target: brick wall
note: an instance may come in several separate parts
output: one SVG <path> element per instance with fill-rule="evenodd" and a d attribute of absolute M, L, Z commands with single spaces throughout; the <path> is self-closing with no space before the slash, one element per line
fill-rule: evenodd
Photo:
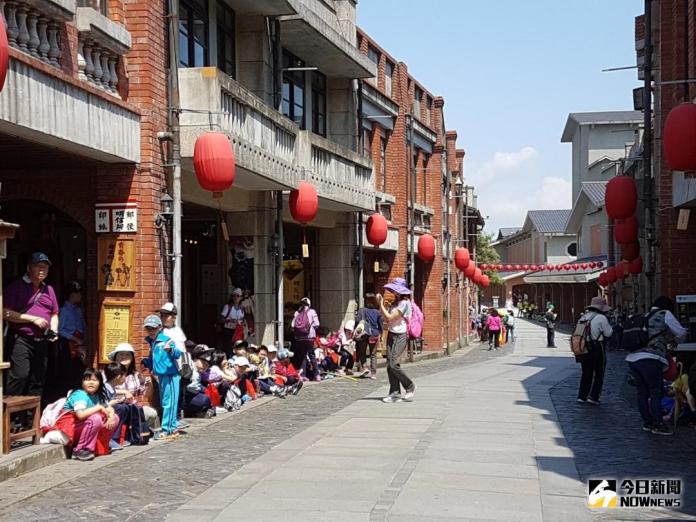
<path fill-rule="evenodd" d="M 687 230 L 681 232 L 676 228 L 678 210 L 672 208 L 672 172 L 666 164 L 661 151 L 661 129 L 670 110 L 675 106 L 685 101 L 693 100 L 696 95 L 696 86 L 690 84 L 686 89 L 682 83 L 675 85 L 662 85 L 656 90 L 655 138 L 654 153 L 656 162 L 654 163 L 660 212 L 657 213 L 657 224 L 661 248 L 658 260 L 657 274 L 658 293 L 673 297 L 680 294 L 693 294 L 696 287 L 696 271 L 693 270 L 691 261 L 696 247 L 696 224 L 693 214 Z M 660 80 L 665 81 L 692 78 L 696 75 L 696 46 L 694 2 L 688 2 L 686 9 L 683 0 L 664 0 L 654 4 L 654 11 L 658 11 L 659 19 L 659 39 L 656 43 Z M 687 48 L 689 67 L 686 71 L 686 56 Z"/>
<path fill-rule="evenodd" d="M 418 155 L 415 174 L 416 202 L 435 210 L 431 220 L 431 234 L 435 239 L 437 246 L 436 259 L 427 265 L 416 258 L 416 282 L 424 286 L 416 290 L 417 295 L 423 294 L 423 311 L 426 319 L 425 340 L 427 350 L 440 350 L 445 342 L 445 330 L 449 325 L 449 339 L 455 340 L 458 334 L 456 320 L 459 316 L 459 293 L 456 287 L 456 270 L 452 266 L 451 307 L 447 313 L 447 294 L 443 289 L 442 281 L 447 267 L 442 257 L 443 227 L 442 172 L 442 164 L 447 153 L 448 169 L 456 176 L 463 167 L 463 151 L 458 155 L 456 148 L 456 132 L 447 133 L 444 124 L 444 99 L 429 92 L 409 74 L 406 64 L 395 59 L 365 34 L 359 31 L 362 37 L 360 49 L 363 54 L 367 54 L 368 44 L 381 52 L 376 86 L 399 106 L 399 115 L 389 136 L 386 153 L 386 192 L 396 197 L 396 202 L 392 208 L 391 227 L 399 230 L 399 246 L 396 254 L 380 255 L 381 259 L 389 259 L 390 269 L 389 274 L 375 274 L 375 280 L 378 288 L 392 278 L 405 276 L 408 264 L 409 220 L 408 204 L 412 187 L 411 170 L 414 152 L 406 141 L 406 115 L 411 113 L 416 84 L 423 92 L 420 114 L 414 116 L 436 133 L 437 140 L 432 153 L 427 160 L 421 151 Z M 381 190 L 379 139 L 379 125 L 374 123 L 372 141 L 372 158 L 375 163 L 377 188 Z M 387 60 L 396 64 L 392 81 L 392 93 L 385 93 L 384 71 Z M 448 218 L 452 234 L 456 229 L 455 213 Z M 427 100 L 432 100 L 432 109 L 429 123 L 426 117 Z M 368 270 L 374 258 L 371 254 L 365 259 Z M 450 322 L 443 318 L 448 315 Z"/>

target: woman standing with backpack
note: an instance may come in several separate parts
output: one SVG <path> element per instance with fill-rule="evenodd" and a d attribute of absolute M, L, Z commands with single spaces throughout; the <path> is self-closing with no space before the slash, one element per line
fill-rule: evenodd
<path fill-rule="evenodd" d="M 370 379 L 376 379 L 376 347 L 383 332 L 383 326 L 382 317 L 378 308 L 376 296 L 372 292 L 365 294 L 365 306 L 357 311 L 355 318 L 356 328 L 355 334 L 356 340 L 356 349 L 360 371 L 364 373 L 369 373 Z M 370 358 L 370 368 L 368 372 L 366 365 L 368 350 Z"/>
<path fill-rule="evenodd" d="M 394 403 L 402 401 L 401 386 L 403 386 L 406 392 L 402 399 L 411 402 L 417 387 L 401 368 L 399 362 L 408 345 L 408 327 L 407 322 L 411 318 L 412 310 L 410 298 L 411 290 L 407 287 L 404 279 L 398 278 L 383 287 L 395 295 L 395 299 L 390 309 L 386 309 L 382 295 L 377 295 L 376 299 L 383 317 L 388 325 L 387 350 L 387 371 L 390 387 L 388 396 L 381 400 L 386 403 Z"/>
<path fill-rule="evenodd" d="M 301 300 L 299 309 L 295 313 L 291 324 L 293 332 L 292 350 L 294 354 L 292 358 L 292 363 L 295 368 L 302 371 L 302 376 L 310 378 L 307 371 L 307 357 L 309 357 L 312 368 L 313 376 L 314 380 L 320 381 L 321 378 L 318 371 L 314 349 L 314 344 L 316 336 L 316 330 L 320 325 L 317 312 L 311 308 L 311 301 L 307 296 Z"/>
<path fill-rule="evenodd" d="M 601 297 L 594 297 L 584 313 L 579 320 L 575 330 L 582 327 L 588 352 L 581 355 L 576 355 L 576 360 L 581 364 L 582 370 L 577 402 L 599 405 L 606 365 L 606 341 L 613 335 L 613 331 L 605 314 L 611 310 L 605 299 Z"/>
<path fill-rule="evenodd" d="M 672 435 L 673 431 L 662 421 L 663 373 L 668 367 L 668 345 L 675 341 L 682 341 L 689 331 L 682 327 L 674 315 L 674 302 L 667 297 L 661 296 L 656 299 L 649 313 L 645 318 L 645 324 L 647 328 L 647 340 L 644 346 L 629 354 L 626 358 L 635 381 L 637 392 L 638 408 L 643 420 L 643 430 L 662 435 Z"/>

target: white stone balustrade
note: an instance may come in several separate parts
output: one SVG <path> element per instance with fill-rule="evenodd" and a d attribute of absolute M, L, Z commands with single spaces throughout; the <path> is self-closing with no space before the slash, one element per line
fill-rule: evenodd
<path fill-rule="evenodd" d="M 62 30 L 66 22 L 72 20 L 76 9 L 74 0 L 0 0 L 0 11 L 3 15 L 6 23 L 8 40 L 11 46 L 29 54 L 51 65 L 58 67 L 65 47 L 62 36 Z"/>
<path fill-rule="evenodd" d="M 131 39 L 130 34 L 123 26 L 112 21 L 102 15 L 92 8 L 82 7 L 77 9 L 76 24 L 78 31 L 78 71 L 79 77 L 118 97 L 119 78 L 118 73 L 118 63 L 121 57 L 128 52 L 131 46 Z"/>

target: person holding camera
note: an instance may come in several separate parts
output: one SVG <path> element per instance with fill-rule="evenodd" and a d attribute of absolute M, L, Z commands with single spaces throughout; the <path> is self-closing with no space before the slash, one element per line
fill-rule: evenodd
<path fill-rule="evenodd" d="M 44 390 L 48 351 L 53 343 L 58 340 L 59 318 L 59 307 L 54 289 L 45 282 L 52 264 L 47 255 L 41 252 L 35 252 L 29 257 L 26 275 L 12 283 L 5 289 L 3 314 L 5 321 L 10 324 L 7 337 L 10 367 L 5 391 L 5 395 L 23 395 L 40 396 Z"/>

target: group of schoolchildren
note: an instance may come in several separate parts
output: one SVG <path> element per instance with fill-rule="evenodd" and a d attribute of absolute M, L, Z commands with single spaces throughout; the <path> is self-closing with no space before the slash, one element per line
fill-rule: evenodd
<path fill-rule="evenodd" d="M 218 414 L 239 410 L 246 402 L 256 399 L 260 393 L 282 398 L 298 394 L 304 382 L 312 378 L 319 380 L 349 375 L 376 379 L 376 347 L 382 332 L 382 320 L 375 300 L 356 313 L 356 321 L 347 320 L 340 333 L 317 332 L 313 353 L 317 368 L 293 363 L 294 352 L 274 346 L 256 346 L 240 339 L 225 351 L 186 341 L 184 334 L 171 318 L 176 316 L 176 309 L 172 303 L 165 304 L 158 315 L 148 315 L 143 324 L 150 349 L 149 356 L 143 359 L 137 370 L 135 349 L 128 343 L 119 344 L 108 356 L 110 363 L 101 371 L 89 367 L 82 375 L 81 388 L 69 392 L 68 396 L 51 404 L 44 410 L 41 420 L 44 443 L 58 443 L 72 448 L 72 458 L 85 461 L 134 445 L 148 444 L 150 440 L 165 441 L 176 439 L 188 425 L 183 418 L 190 417 L 210 418 Z"/>
<path fill-rule="evenodd" d="M 101 371 L 89 368 L 82 374 L 81 387 L 45 408 L 41 418 L 42 442 L 62 444 L 72 449 L 72 458 L 85 461 L 134 445 L 146 444 L 151 440 L 165 441 L 174 439 L 188 426 L 184 417 L 212 418 L 215 414 L 238 410 L 244 403 L 257 398 L 257 394 L 270 394 L 280 397 L 298 394 L 304 382 L 290 362 L 292 352 L 272 346 L 253 346 L 244 341 L 236 342 L 231 354 L 201 344 L 187 343 L 181 348 L 175 340 L 165 335 L 161 318 L 151 314 L 145 320 L 146 341 L 150 347 L 150 355 L 141 361 L 141 371 L 136 370 L 135 349 L 128 343 L 119 344 L 108 356 L 110 363 Z"/>

